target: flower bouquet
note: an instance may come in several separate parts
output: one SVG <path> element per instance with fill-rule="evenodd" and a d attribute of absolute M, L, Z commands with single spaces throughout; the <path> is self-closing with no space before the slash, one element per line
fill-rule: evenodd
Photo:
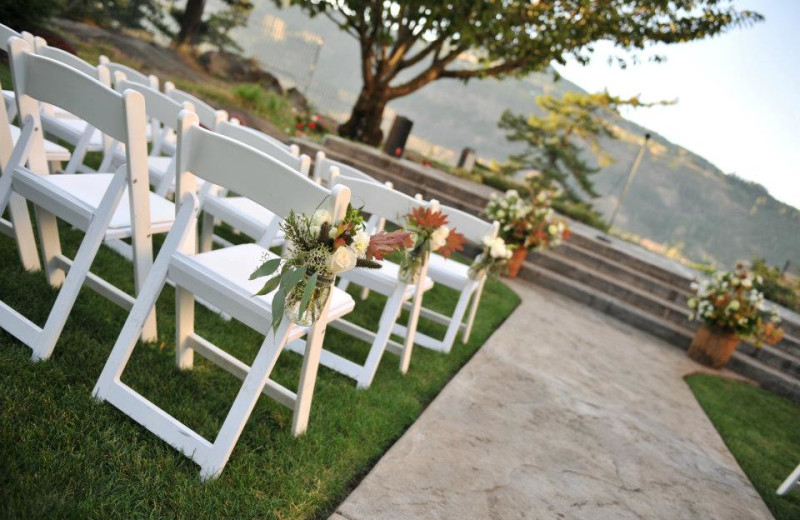
<path fill-rule="evenodd" d="M 266 260 L 251 274 L 250 279 L 272 275 L 257 294 L 262 295 L 275 291 L 272 302 L 272 329 L 276 331 L 284 316 L 299 325 L 310 326 L 319 318 L 329 296 L 335 275 L 357 267 L 368 268 L 380 268 L 381 264 L 375 261 L 396 250 L 413 245 L 411 233 L 401 230 L 390 233 L 383 231 L 370 236 L 365 229 L 364 219 L 359 210 L 349 205 L 345 215 L 339 222 L 332 222 L 330 212 L 320 208 L 312 215 L 291 213 L 281 226 L 290 245 L 285 258 L 273 258 Z"/>
<path fill-rule="evenodd" d="M 413 233 L 413 244 L 404 250 L 402 259 L 400 263 L 398 276 L 400 280 L 408 284 L 412 284 L 416 282 L 421 268 L 430 252 L 437 251 L 448 259 L 456 251 L 463 251 L 464 236 L 455 230 L 448 227 L 448 220 L 446 215 L 437 209 L 417 207 L 410 214 L 406 215 L 407 229 Z"/>
<path fill-rule="evenodd" d="M 782 339 L 783 330 L 777 326 L 780 320 L 776 312 L 766 307 L 763 293 L 756 287 L 762 283 L 761 276 L 755 276 L 739 263 L 733 272 L 718 271 L 707 281 L 691 284 L 696 294 L 687 301 L 690 311 L 689 320 L 699 320 L 702 324 L 694 338 L 688 353 L 694 359 L 717 369 L 724 365 L 738 345 L 739 337 L 748 337 L 753 339 L 756 346 L 760 346 L 765 342 L 773 345 Z"/>
<path fill-rule="evenodd" d="M 482 276 L 495 276 L 507 270 L 508 260 L 512 257 L 515 246 L 507 246 L 502 237 L 492 237 L 488 236 L 483 239 L 483 250 L 475 259 L 469 268 L 468 275 L 473 279 L 478 279 Z"/>
<path fill-rule="evenodd" d="M 530 201 L 522 198 L 516 190 L 509 190 L 501 197 L 493 194 L 484 212 L 486 216 L 500 223 L 500 235 L 506 243 L 514 248 L 508 263 L 508 272 L 510 277 L 516 277 L 529 250 L 556 247 L 569 237 L 570 233 L 565 219 L 558 217 L 551 206 L 553 191 L 542 189 Z"/>

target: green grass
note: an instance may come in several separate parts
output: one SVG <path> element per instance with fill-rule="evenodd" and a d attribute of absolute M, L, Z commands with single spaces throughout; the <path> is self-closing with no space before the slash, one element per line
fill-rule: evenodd
<path fill-rule="evenodd" d="M 776 520 L 795 520 L 800 518 L 800 492 L 795 491 L 781 498 L 775 491 L 800 461 L 800 406 L 786 399 L 742 382 L 730 380 L 710 375 L 699 374 L 687 377 L 686 380 L 700 404 L 715 426 L 725 443 L 769 508 Z"/>
<path fill-rule="evenodd" d="M 325 368 L 320 368 L 308 433 L 296 439 L 290 435 L 291 412 L 267 398 L 261 397 L 220 479 L 201 484 L 197 466 L 108 404 L 93 401 L 89 395 L 126 317 L 126 312 L 86 289 L 82 292 L 50 361 L 32 364 L 29 350 L 0 330 L 0 518 L 121 518 L 240 518 L 326 518 L 468 359 L 519 303 L 518 296 L 499 282 L 488 283 L 470 344 L 457 343 L 449 356 L 416 348 L 409 373 L 402 377 L 397 370 L 398 358 L 386 353 L 370 390 L 356 391 L 354 382 Z M 233 377 L 196 355 L 195 370 L 181 373 L 174 366 L 174 292 L 167 286 L 158 303 L 159 342 L 137 347 L 122 380 L 206 437 L 213 439 L 240 385 Z M 12 240 L 0 235 L 0 297 L 41 325 L 56 295 L 40 273 L 23 273 Z M 237 322 L 226 322 L 198 304 L 197 331 L 246 362 L 251 362 L 262 337 Z M 132 265 L 107 249 L 101 249 L 92 270 L 130 292 L 132 285 Z M 327 331 L 326 347 L 361 361 L 366 357 L 367 345 L 334 330 Z M 366 302 L 358 301 L 352 320 L 374 329 L 385 298 L 373 294 Z M 284 352 L 274 372 L 274 379 L 294 389 L 302 358 Z M 425 299 L 427 305 L 441 310 L 454 306 L 455 292 L 436 287 Z M 65 253 L 72 255 L 81 235 L 62 226 Z M 442 334 L 442 328 L 423 321 L 420 331 Z"/>

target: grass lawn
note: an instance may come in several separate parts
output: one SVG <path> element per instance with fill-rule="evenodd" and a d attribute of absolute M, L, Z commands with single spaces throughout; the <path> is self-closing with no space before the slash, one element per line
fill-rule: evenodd
<path fill-rule="evenodd" d="M 290 435 L 291 411 L 265 397 L 260 399 L 220 479 L 202 485 L 197 466 L 111 406 L 93 401 L 89 395 L 126 317 L 126 312 L 87 289 L 82 292 L 50 361 L 31 364 L 29 350 L 0 330 L 0 518 L 193 518 L 325 518 L 410 425 L 450 379 L 520 302 L 516 294 L 499 282 L 488 283 L 470 344 L 457 343 L 449 356 L 416 347 L 408 376 L 399 375 L 397 357 L 387 353 L 370 390 L 356 390 L 353 381 L 322 367 L 319 372 L 308 434 L 295 439 Z M 123 377 L 125 382 L 207 437 L 213 439 L 240 385 L 236 379 L 197 355 L 194 371 L 181 373 L 174 366 L 174 293 L 168 286 L 159 301 L 159 343 L 137 347 Z M 24 273 L 19 264 L 14 243 L 0 234 L 0 297 L 41 325 L 56 295 L 40 273 Z M 198 304 L 197 331 L 246 362 L 251 362 L 263 338 L 238 322 L 226 322 Z M 132 265 L 103 247 L 92 270 L 130 292 L 132 288 Z M 361 362 L 366 356 L 367 344 L 329 329 L 325 346 Z M 357 305 L 353 320 L 374 330 L 385 298 L 375 295 Z M 302 357 L 284 352 L 272 377 L 294 389 Z M 441 310 L 454 307 L 455 293 L 438 287 L 426 295 L 425 304 Z M 71 257 L 81 235 L 61 224 L 65 252 Z M 419 330 L 440 335 L 444 328 L 423 321 Z"/>
<path fill-rule="evenodd" d="M 727 446 L 738 462 L 777 520 L 800 520 L 800 492 L 795 491 L 784 497 L 777 496 L 776 490 L 781 483 L 800 462 L 800 406 L 786 399 L 745 383 L 703 374 L 688 376 L 686 380 L 700 404 L 715 426 Z"/>

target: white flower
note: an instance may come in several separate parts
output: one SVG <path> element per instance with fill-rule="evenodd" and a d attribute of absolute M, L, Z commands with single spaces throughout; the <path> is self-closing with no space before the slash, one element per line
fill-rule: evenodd
<path fill-rule="evenodd" d="M 320 227 L 324 223 L 331 223 L 331 215 L 327 210 L 323 209 L 319 209 L 315 211 L 312 217 L 311 224 L 313 226 Z"/>
<path fill-rule="evenodd" d="M 431 238 L 431 247 L 432 251 L 436 251 L 445 245 L 448 236 L 450 231 L 447 226 L 441 226 L 432 233 Z"/>
<path fill-rule="evenodd" d="M 748 322 L 748 319 L 744 317 L 743 317 L 738 320 L 738 324 L 741 326 L 746 326 Z"/>
<path fill-rule="evenodd" d="M 696 308 L 697 306 L 697 299 L 693 298 L 690 298 L 687 303 L 689 308 L 692 309 Z"/>
<path fill-rule="evenodd" d="M 744 278 L 741 282 L 742 287 L 743 287 L 748 289 L 752 287 L 752 280 L 749 278 Z"/>
<path fill-rule="evenodd" d="M 353 241 L 351 246 L 359 258 L 363 258 L 366 254 L 367 250 L 369 246 L 370 238 L 369 234 L 366 233 L 362 227 L 353 237 Z"/>
<path fill-rule="evenodd" d="M 558 231 L 558 229 L 556 225 L 554 224 L 550 224 L 548 227 L 548 233 L 553 236 L 557 235 Z"/>
<path fill-rule="evenodd" d="M 519 197 L 519 194 L 517 190 L 511 189 L 506 191 L 505 196 L 508 198 L 515 198 Z"/>
<path fill-rule="evenodd" d="M 507 249 L 505 243 L 503 239 L 497 236 L 491 244 L 489 253 L 492 258 L 506 258 L 507 254 Z"/>
<path fill-rule="evenodd" d="M 725 313 L 734 312 L 740 308 L 740 304 L 738 300 L 733 300 L 726 306 Z"/>
<path fill-rule="evenodd" d="M 336 249 L 331 257 L 331 270 L 334 275 L 354 268 L 356 264 L 357 258 L 356 252 L 352 248 L 345 246 L 341 246 Z"/>
<path fill-rule="evenodd" d="M 740 279 L 736 277 L 733 277 L 731 280 L 731 285 L 734 287 L 738 286 L 740 282 Z"/>

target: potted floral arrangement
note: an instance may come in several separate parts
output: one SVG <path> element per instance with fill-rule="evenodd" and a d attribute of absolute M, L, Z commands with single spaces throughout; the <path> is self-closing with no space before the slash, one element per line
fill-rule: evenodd
<path fill-rule="evenodd" d="M 570 233 L 565 219 L 558 217 L 551 205 L 553 194 L 551 190 L 542 189 L 535 194 L 530 201 L 522 198 L 516 190 L 509 190 L 500 198 L 494 193 L 484 212 L 486 216 L 500 223 L 500 235 L 513 251 L 508 263 L 508 276 L 515 279 L 529 250 L 555 247 L 568 238 Z"/>
<path fill-rule="evenodd" d="M 776 312 L 765 306 L 763 293 L 757 289 L 762 282 L 760 278 L 739 264 L 733 272 L 717 271 L 709 280 L 692 284 L 695 295 L 687 301 L 691 312 L 689 319 L 701 322 L 689 349 L 688 354 L 692 359 L 714 368 L 720 368 L 726 364 L 742 337 L 752 338 L 756 346 L 760 346 L 765 342 L 772 344 L 777 343 L 783 337 L 783 330 L 776 326 L 780 321 Z"/>
<path fill-rule="evenodd" d="M 455 251 L 463 251 L 464 236 L 453 229 L 448 228 L 448 216 L 435 207 L 416 207 L 410 214 L 406 215 L 406 229 L 413 233 L 413 244 L 404 250 L 398 273 L 398 278 L 408 284 L 415 284 L 421 268 L 430 253 L 436 251 L 448 259 Z"/>
<path fill-rule="evenodd" d="M 269 258 L 253 272 L 250 279 L 271 276 L 257 295 L 263 295 L 275 291 L 272 302 L 272 328 L 276 331 L 284 316 L 294 323 L 308 327 L 318 320 L 329 296 L 334 279 L 337 274 L 357 267 L 366 268 L 380 268 L 381 264 L 375 261 L 392 252 L 412 245 L 412 233 L 402 230 L 391 232 L 382 231 L 370 236 L 366 231 L 364 219 L 358 209 L 348 206 L 345 216 L 338 222 L 332 222 L 330 213 L 321 208 L 312 215 L 291 213 L 281 226 L 290 245 L 284 258 Z"/>

